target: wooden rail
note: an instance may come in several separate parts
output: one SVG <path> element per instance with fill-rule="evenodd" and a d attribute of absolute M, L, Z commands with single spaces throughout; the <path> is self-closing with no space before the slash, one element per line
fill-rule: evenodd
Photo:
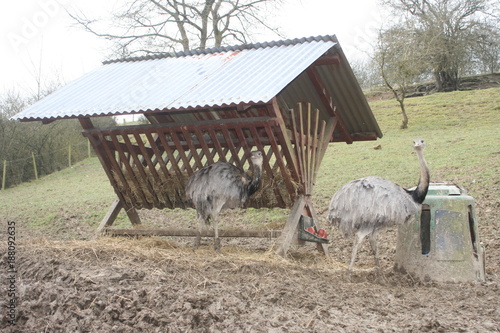
<path fill-rule="evenodd" d="M 171 228 L 167 229 L 163 228 L 159 229 L 142 228 L 132 229 L 121 229 L 105 228 L 105 235 L 116 236 L 165 236 L 188 237 L 193 237 L 197 236 L 197 230 L 191 229 L 183 229 Z M 262 238 L 278 238 L 282 232 L 281 230 L 218 230 L 219 237 L 239 237 Z M 202 237 L 214 237 L 214 230 L 207 230 L 202 233 Z"/>

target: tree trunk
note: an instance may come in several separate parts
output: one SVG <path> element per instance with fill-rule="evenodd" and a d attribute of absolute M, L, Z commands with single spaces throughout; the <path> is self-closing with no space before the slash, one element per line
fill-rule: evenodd
<path fill-rule="evenodd" d="M 403 118 L 400 128 L 403 129 L 407 129 L 408 127 L 408 116 L 407 116 L 404 104 L 404 98 L 402 99 L 398 99 L 399 105 L 400 103 L 401 111 Z"/>
<path fill-rule="evenodd" d="M 439 69 L 435 71 L 435 75 L 437 91 L 442 92 L 454 91 L 458 90 L 458 74 L 456 71 L 452 71 L 442 70 Z"/>

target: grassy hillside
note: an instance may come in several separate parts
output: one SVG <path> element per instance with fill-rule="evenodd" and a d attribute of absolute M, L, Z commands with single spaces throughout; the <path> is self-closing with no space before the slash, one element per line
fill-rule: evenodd
<path fill-rule="evenodd" d="M 409 117 L 409 129 L 399 130 L 400 118 L 398 105 L 394 100 L 370 102 L 371 106 L 385 136 L 376 142 L 359 142 L 351 145 L 341 144 L 331 144 L 323 161 L 314 195 L 314 200 L 318 213 L 323 216 L 331 196 L 340 186 L 350 180 L 369 175 L 376 175 L 389 179 L 406 187 L 411 187 L 418 181 L 419 167 L 411 145 L 413 138 L 425 138 L 427 145 L 425 155 L 430 167 L 432 181 L 449 181 L 457 183 L 468 190 L 469 194 L 476 198 L 480 217 L 486 224 L 495 224 L 499 217 L 500 133 L 500 88 L 471 91 L 443 93 L 408 99 L 406 103 Z M 11 189 L 0 192 L 0 221 L 4 224 L 8 220 L 14 220 L 20 228 L 30 234 L 42 234 L 59 238 L 88 238 L 96 228 L 115 196 L 98 160 L 94 158 L 86 160 L 73 167 Z M 287 212 L 283 210 L 251 210 L 237 216 L 252 223 L 278 227 L 285 222 Z M 175 210 L 162 212 L 148 211 L 140 212 L 145 223 L 161 224 L 162 219 L 177 219 L 182 222 L 195 220 L 194 211 Z M 118 224 L 129 226 L 125 214 L 120 214 Z M 372 149 L 380 143 L 382 149 Z"/>

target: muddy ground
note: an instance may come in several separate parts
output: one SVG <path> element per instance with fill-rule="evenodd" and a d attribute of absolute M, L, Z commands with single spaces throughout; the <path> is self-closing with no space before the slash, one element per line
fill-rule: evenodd
<path fill-rule="evenodd" d="M 18 239 L 15 255 L 17 304 L 15 309 L 16 323 L 11 325 L 3 307 L 0 331 L 5 332 L 496 332 L 500 331 L 500 257 L 498 225 L 496 220 L 480 225 L 481 242 L 487 249 L 486 281 L 456 284 L 414 281 L 410 276 L 393 272 L 396 230 L 389 230 L 382 234 L 379 241 L 382 260 L 382 275 L 377 275 L 368 244 L 364 244 L 352 276 L 345 274 L 352 244 L 335 233 L 331 235 L 330 257 L 323 257 L 311 242 L 302 247 L 294 247 L 286 260 L 276 256 L 270 250 L 275 243 L 275 239 L 223 239 L 221 254 L 215 254 L 210 239 L 196 252 L 191 249 L 192 238 L 100 238 L 92 241 L 90 231 L 85 240 L 61 240 L 61 234 L 39 238 L 35 231 L 23 230 L 21 224 L 16 232 L 24 237 Z M 2 259 L 5 268 L 9 259 L 6 253 Z M 2 292 L 4 304 L 8 301 L 4 287 Z"/>

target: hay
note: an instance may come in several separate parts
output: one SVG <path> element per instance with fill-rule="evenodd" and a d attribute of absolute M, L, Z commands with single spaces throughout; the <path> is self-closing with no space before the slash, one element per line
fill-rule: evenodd
<path fill-rule="evenodd" d="M 158 170 L 159 181 L 149 170 L 145 169 L 146 177 L 145 182 L 137 168 L 133 167 L 131 173 L 124 169 L 121 170 L 124 180 L 123 182 L 117 171 L 112 170 L 114 188 L 122 195 L 126 202 L 127 206 L 139 209 L 148 208 L 168 209 L 192 207 L 185 197 L 185 185 L 188 181 L 189 175 L 185 171 L 181 177 L 174 174 L 170 174 L 166 175 Z M 291 180 L 292 188 L 290 193 L 286 184 L 285 177 L 291 178 L 289 171 L 284 173 L 274 168 L 272 177 L 264 172 L 262 178 L 262 185 L 260 190 L 258 191 L 246 202 L 245 207 L 260 208 L 290 208 L 300 188 L 299 184 Z"/>
<path fill-rule="evenodd" d="M 276 255 L 272 246 L 266 252 L 257 252 L 238 246 L 223 246 L 223 255 L 214 255 L 213 246 L 201 246 L 197 251 L 193 251 L 191 246 L 186 247 L 177 245 L 163 238 L 153 237 L 142 237 L 138 239 L 111 237 L 101 237 L 95 240 L 78 240 L 62 241 L 37 238 L 21 241 L 19 245 L 25 258 L 56 258 L 60 262 L 69 262 L 73 261 L 84 264 L 90 264 L 94 267 L 102 265 L 107 267 L 132 266 L 136 268 L 143 267 L 153 274 L 158 271 L 151 272 L 151 265 L 157 263 L 163 266 L 167 263 L 176 263 L 171 269 L 184 271 L 188 268 L 202 272 L 208 267 L 225 264 L 233 268 L 229 271 L 236 273 L 250 268 L 259 269 L 263 265 L 281 274 L 300 274 L 305 279 L 311 279 L 311 274 L 337 274 L 345 269 L 346 265 L 336 261 L 331 257 L 324 257 L 311 250 L 311 246 L 302 247 L 289 254 L 286 259 Z"/>

